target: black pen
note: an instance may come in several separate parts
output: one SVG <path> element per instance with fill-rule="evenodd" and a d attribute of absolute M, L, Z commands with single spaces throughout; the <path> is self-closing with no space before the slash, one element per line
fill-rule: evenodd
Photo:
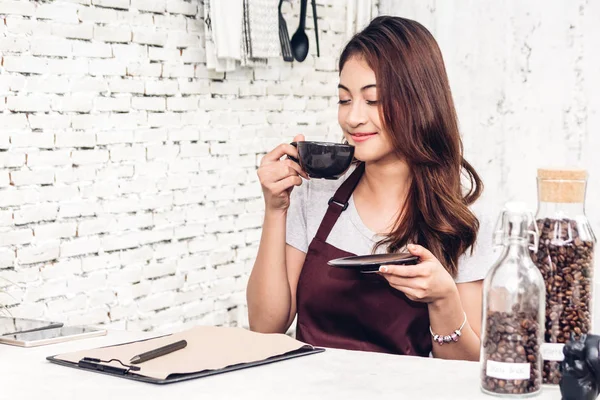
<path fill-rule="evenodd" d="M 155 349 L 149 351 L 135 356 L 131 358 L 130 363 L 133 364 L 137 364 L 168 354 L 186 347 L 187 343 L 184 339 L 159 348 Z"/>

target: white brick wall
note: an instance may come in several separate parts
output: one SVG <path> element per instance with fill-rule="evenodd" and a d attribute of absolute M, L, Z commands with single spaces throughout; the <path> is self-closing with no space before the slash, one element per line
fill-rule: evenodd
<path fill-rule="evenodd" d="M 259 240 L 263 205 L 255 170 L 262 155 L 279 142 L 291 140 L 298 132 L 316 139 L 340 139 L 335 117 L 336 61 L 346 37 L 336 26 L 345 26 L 345 0 L 318 0 L 320 19 L 321 58 L 316 58 L 310 10 L 307 19 L 312 54 L 302 63 L 286 63 L 279 59 L 270 60 L 267 68 L 237 70 L 228 74 L 215 73 L 206 69 L 203 42 L 204 29 L 202 0 L 161 0 L 21 1 L 0 0 L 0 58 L 0 275 L 20 286 L 0 286 L 12 295 L 0 297 L 13 315 L 36 318 L 60 319 L 68 323 L 103 323 L 126 329 L 163 329 L 199 324 L 245 324 L 245 286 Z M 283 4 L 291 37 L 297 26 L 299 2 Z"/>
<path fill-rule="evenodd" d="M 380 14 L 394 14 L 417 20 L 426 26 L 437 39 L 444 56 L 457 108 L 467 156 L 482 175 L 486 188 L 485 200 L 494 216 L 506 200 L 523 200 L 535 210 L 537 197 L 536 169 L 540 167 L 578 167 L 589 171 L 586 212 L 596 236 L 600 237 L 600 160 L 597 154 L 600 147 L 600 73 L 600 57 L 597 50 L 600 46 L 600 26 L 595 23 L 600 17 L 600 2 L 580 0 L 567 2 L 519 1 L 497 2 L 488 1 L 476 2 L 429 0 L 381 0 Z M 600 327 L 600 273 L 596 272 L 594 326 L 596 332 Z M 596 271 L 600 263 L 600 251 L 596 250 Z"/>

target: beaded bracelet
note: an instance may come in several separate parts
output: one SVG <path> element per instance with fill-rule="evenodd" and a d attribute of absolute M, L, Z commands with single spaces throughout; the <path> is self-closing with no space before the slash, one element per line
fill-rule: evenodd
<path fill-rule="evenodd" d="M 450 335 L 444 335 L 446 336 L 434 334 L 431 328 L 431 325 L 429 328 L 430 332 L 433 337 L 434 341 L 436 341 L 439 345 L 443 345 L 445 343 L 449 343 L 453 341 L 456 342 L 458 341 L 462 330 L 467 321 L 467 317 L 465 312 L 464 315 L 464 320 L 461 326 Z"/>

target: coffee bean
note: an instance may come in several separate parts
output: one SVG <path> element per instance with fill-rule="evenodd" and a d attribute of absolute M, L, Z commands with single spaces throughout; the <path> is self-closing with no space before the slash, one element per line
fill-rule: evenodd
<path fill-rule="evenodd" d="M 543 218 L 537 220 L 540 237 L 539 246 L 537 254 L 532 252 L 531 257 L 543 275 L 546 285 L 546 304 L 545 343 L 565 343 L 569 340 L 572 333 L 578 337 L 589 332 L 591 328 L 591 309 L 593 278 L 593 258 L 595 243 L 590 240 L 585 240 L 580 237 L 578 223 L 571 219 L 559 219 Z M 543 376 L 543 383 L 558 384 L 560 380 L 559 361 L 544 361 Z"/>
<path fill-rule="evenodd" d="M 483 339 L 482 387 L 485 391 L 502 394 L 521 394 L 538 392 L 541 387 L 541 356 L 539 352 L 539 343 L 542 327 L 538 322 L 538 309 L 534 308 L 520 312 L 518 304 L 511 313 L 490 311 L 486 315 L 486 326 Z M 487 360 L 505 363 L 530 363 L 530 379 L 503 379 L 486 376 Z"/>

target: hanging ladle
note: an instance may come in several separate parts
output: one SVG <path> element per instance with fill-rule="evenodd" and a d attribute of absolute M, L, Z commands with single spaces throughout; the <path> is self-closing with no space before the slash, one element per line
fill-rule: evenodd
<path fill-rule="evenodd" d="M 300 17 L 299 25 L 291 40 L 291 49 L 295 59 L 300 62 L 304 61 L 308 54 L 309 46 L 309 41 L 308 37 L 305 32 L 305 22 L 307 7 L 307 0 L 300 0 L 301 4 Z"/>

